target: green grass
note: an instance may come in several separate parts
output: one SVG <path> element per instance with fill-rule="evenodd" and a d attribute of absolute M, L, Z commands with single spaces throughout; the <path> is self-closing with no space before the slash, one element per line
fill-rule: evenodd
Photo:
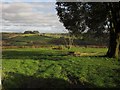
<path fill-rule="evenodd" d="M 50 40 L 51 38 L 52 37 L 43 36 L 35 35 L 32 35 L 28 36 L 19 36 L 12 39 L 16 40 L 20 41 L 18 40 L 29 41 L 34 41 L 37 40 L 35 41 L 44 40 Z"/>
<path fill-rule="evenodd" d="M 2 74 L 3 86 L 4 89 L 7 90 L 10 88 L 18 88 L 22 87 L 27 88 L 47 88 L 45 87 L 54 88 L 59 88 L 72 87 L 72 88 L 76 87 L 80 87 L 85 88 L 83 87 L 95 88 L 106 87 L 104 88 L 119 87 L 120 89 L 120 67 L 119 62 L 112 58 L 108 58 L 99 56 L 84 56 L 78 57 L 67 55 L 67 51 L 69 51 L 69 50 L 53 50 L 50 48 L 39 48 L 37 49 L 26 48 L 22 49 L 4 49 L 3 52 L 3 70 Z M 105 48 L 77 48 L 73 47 L 70 51 L 88 52 L 88 53 L 97 52 L 103 55 L 106 53 L 107 49 Z"/>
<path fill-rule="evenodd" d="M 17 47 L 22 46 L 45 46 L 60 45 L 65 45 L 69 42 L 68 41 L 69 36 L 66 34 L 62 35 L 64 34 L 51 34 L 53 33 L 47 34 L 39 34 L 41 35 L 35 34 L 31 34 L 15 33 L 3 33 L 2 36 L 2 42 L 3 46 L 19 46 Z M 73 37 L 74 41 L 73 39 L 73 44 L 76 45 L 99 45 L 97 46 L 101 45 L 105 45 L 106 46 L 108 42 L 108 40 L 102 40 L 104 42 L 100 42 L 101 40 L 101 39 L 97 39 L 97 40 L 96 42 L 95 38 L 89 38 L 89 41 L 86 37 L 86 40 L 85 38 L 81 39 L 83 38 L 80 39 L 79 37 L 79 39 L 75 37 Z M 81 37 L 83 37 L 82 35 Z"/>
<path fill-rule="evenodd" d="M 6 40 L 7 40 L 5 45 L 8 44 L 11 46 L 26 46 L 39 45 L 44 45 L 51 44 L 53 43 L 49 43 L 55 38 L 51 36 L 42 36 L 35 34 L 17 34 L 13 35 L 7 34 L 8 35 L 3 34 L 3 41 Z"/>

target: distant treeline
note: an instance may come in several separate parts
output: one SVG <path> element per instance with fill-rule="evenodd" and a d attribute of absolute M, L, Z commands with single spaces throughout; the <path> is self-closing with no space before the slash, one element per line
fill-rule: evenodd
<path fill-rule="evenodd" d="M 39 34 L 39 31 L 25 31 L 24 34 Z"/>

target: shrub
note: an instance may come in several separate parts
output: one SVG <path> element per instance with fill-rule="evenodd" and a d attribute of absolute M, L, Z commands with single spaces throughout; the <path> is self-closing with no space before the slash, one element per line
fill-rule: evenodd
<path fill-rule="evenodd" d="M 39 34 L 39 31 L 25 31 L 24 34 Z"/>
<path fill-rule="evenodd" d="M 34 32 L 30 31 L 25 31 L 24 34 L 32 34 Z"/>

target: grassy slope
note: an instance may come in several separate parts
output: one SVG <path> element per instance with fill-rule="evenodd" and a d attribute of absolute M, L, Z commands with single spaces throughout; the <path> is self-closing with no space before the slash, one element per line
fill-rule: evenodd
<path fill-rule="evenodd" d="M 24 46 L 39 45 L 43 45 L 52 44 L 50 43 L 49 42 L 54 39 L 52 36 L 42 36 L 35 34 L 3 34 L 2 38 L 4 42 L 5 41 L 7 42 L 3 45 L 9 44 L 11 46 Z"/>
<path fill-rule="evenodd" d="M 7 90 L 7 88 L 11 88 L 28 87 L 30 88 L 35 87 L 42 87 L 46 88 L 47 87 L 51 88 L 62 87 L 62 88 L 67 87 L 120 87 L 120 77 L 119 79 L 120 74 L 119 69 L 120 71 L 120 66 L 118 62 L 113 59 L 111 59 L 103 57 L 93 57 L 95 56 L 87 57 L 78 57 L 70 56 L 66 55 L 67 50 L 55 50 L 44 48 L 37 49 L 33 49 L 27 48 L 29 49 L 9 49 L 3 50 L 3 87 Z M 69 51 L 75 51 L 86 52 L 90 53 L 93 52 L 97 52 L 102 55 L 104 55 L 107 49 L 105 48 L 97 48 L 99 49 L 93 48 L 74 48 Z"/>
<path fill-rule="evenodd" d="M 9 34 L 3 33 L 2 35 L 2 39 L 3 43 L 2 41 L 3 46 L 43 46 L 47 45 L 45 46 L 56 45 L 64 45 L 69 42 L 65 42 L 68 41 L 68 37 L 70 36 L 60 34 L 39 34 L 41 35 L 35 34 L 30 34 L 14 33 L 7 33 Z M 99 40 L 94 38 L 95 39 L 91 38 L 87 39 L 88 38 L 84 39 L 78 39 L 74 37 L 74 45 L 92 45 L 90 44 L 97 45 L 106 45 L 106 44 L 107 42 L 107 41 L 102 39 L 103 42 L 106 42 L 106 43 L 102 43 L 100 38 Z"/>

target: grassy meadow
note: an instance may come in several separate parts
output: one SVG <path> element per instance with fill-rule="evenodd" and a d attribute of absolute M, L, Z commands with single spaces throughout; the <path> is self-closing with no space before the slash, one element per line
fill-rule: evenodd
<path fill-rule="evenodd" d="M 60 49 L 54 49 L 53 47 L 58 48 L 56 47 L 60 47 L 56 45 L 51 44 L 54 45 L 49 47 L 29 48 L 31 47 L 23 48 L 3 48 L 2 53 L 2 89 L 4 90 L 8 90 L 12 88 L 120 88 L 120 62 L 115 59 L 111 58 L 107 58 L 103 56 L 107 53 L 107 48 L 98 48 L 82 47 L 76 46 L 78 47 L 73 47 L 70 49 L 65 48 L 62 46 L 63 48 L 59 50 Z M 26 36 L 22 34 L 18 34 L 21 36 L 15 35 L 10 35 L 13 37 L 9 37 L 4 35 L 3 40 L 4 44 L 7 44 L 6 41 L 10 41 L 7 43 L 12 46 L 13 44 L 17 46 L 22 45 L 26 45 L 22 43 L 18 45 L 18 44 L 15 43 L 26 42 L 40 40 L 40 42 L 45 41 L 44 44 L 49 42 L 49 44 L 51 39 L 55 40 L 55 37 L 48 38 L 51 36 L 38 36 L 28 35 Z M 73 54 L 68 54 L 71 52 L 75 52 L 78 54 L 77 56 Z"/>

